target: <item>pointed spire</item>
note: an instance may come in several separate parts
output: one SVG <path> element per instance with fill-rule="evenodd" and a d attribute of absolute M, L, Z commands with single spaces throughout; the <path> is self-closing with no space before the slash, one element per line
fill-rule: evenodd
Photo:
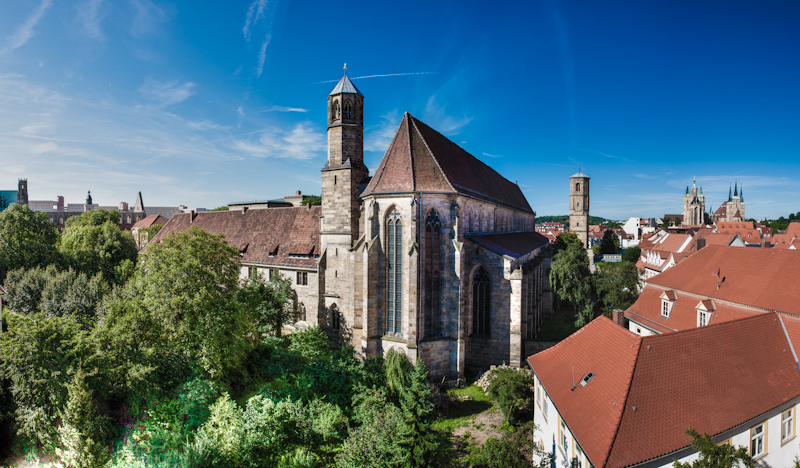
<path fill-rule="evenodd" d="M 731 188 L 729 185 L 729 196 L 728 200 L 729 202 L 732 201 L 732 197 Z"/>
<path fill-rule="evenodd" d="M 348 77 L 346 73 L 347 69 L 346 62 L 344 68 L 344 74 L 342 78 L 333 90 L 329 95 L 334 95 L 344 93 L 356 94 L 363 97 L 363 95 L 355 86 Z"/>
<path fill-rule="evenodd" d="M 743 194 L 743 188 L 740 188 L 739 193 L 740 198 L 742 203 L 744 203 Z"/>
<path fill-rule="evenodd" d="M 692 186 L 693 188 L 696 187 L 696 176 L 697 175 L 693 176 L 693 182 Z"/>
<path fill-rule="evenodd" d="M 689 193 L 689 187 L 687 184 L 686 190 L 686 194 L 688 197 Z"/>
<path fill-rule="evenodd" d="M 700 194 L 703 195 L 703 193 L 702 184 L 700 187 Z"/>
<path fill-rule="evenodd" d="M 138 192 L 137 198 L 135 203 L 134 212 L 145 212 L 141 192 Z"/>
<path fill-rule="evenodd" d="M 735 183 L 733 196 L 736 197 L 738 197 L 738 179 Z"/>

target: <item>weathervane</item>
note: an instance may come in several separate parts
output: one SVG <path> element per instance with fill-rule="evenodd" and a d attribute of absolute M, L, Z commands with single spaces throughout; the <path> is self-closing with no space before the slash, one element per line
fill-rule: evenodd
<path fill-rule="evenodd" d="M 344 64 L 344 68 L 343 66 L 344 72 L 345 76 L 346 74 L 347 67 L 345 62 Z"/>

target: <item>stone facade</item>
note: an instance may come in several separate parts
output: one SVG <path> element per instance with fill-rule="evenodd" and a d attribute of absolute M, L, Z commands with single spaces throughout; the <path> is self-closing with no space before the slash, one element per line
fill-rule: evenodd
<path fill-rule="evenodd" d="M 589 241 L 589 206 L 590 202 L 589 193 L 589 177 L 584 174 L 579 170 L 579 172 L 570 177 L 570 224 L 569 228 L 570 232 L 575 233 L 582 242 L 585 249 L 590 248 Z"/>
<path fill-rule="evenodd" d="M 687 186 L 686 193 L 684 197 L 682 224 L 695 226 L 705 224 L 706 220 L 705 205 L 705 199 L 701 185 L 698 189 L 695 178 L 691 187 Z"/>

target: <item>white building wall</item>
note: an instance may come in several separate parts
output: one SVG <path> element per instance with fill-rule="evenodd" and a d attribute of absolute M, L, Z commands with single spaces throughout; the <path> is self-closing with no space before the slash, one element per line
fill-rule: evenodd
<path fill-rule="evenodd" d="M 638 335 L 643 336 L 649 336 L 653 335 L 658 334 L 652 330 L 634 321 L 629 319 L 629 330 Z"/>

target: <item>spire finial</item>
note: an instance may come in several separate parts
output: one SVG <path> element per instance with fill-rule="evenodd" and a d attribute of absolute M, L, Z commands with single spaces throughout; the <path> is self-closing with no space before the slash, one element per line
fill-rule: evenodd
<path fill-rule="evenodd" d="M 345 62 L 344 64 L 344 68 L 343 66 L 344 71 L 344 75 L 346 76 L 347 66 Z"/>

